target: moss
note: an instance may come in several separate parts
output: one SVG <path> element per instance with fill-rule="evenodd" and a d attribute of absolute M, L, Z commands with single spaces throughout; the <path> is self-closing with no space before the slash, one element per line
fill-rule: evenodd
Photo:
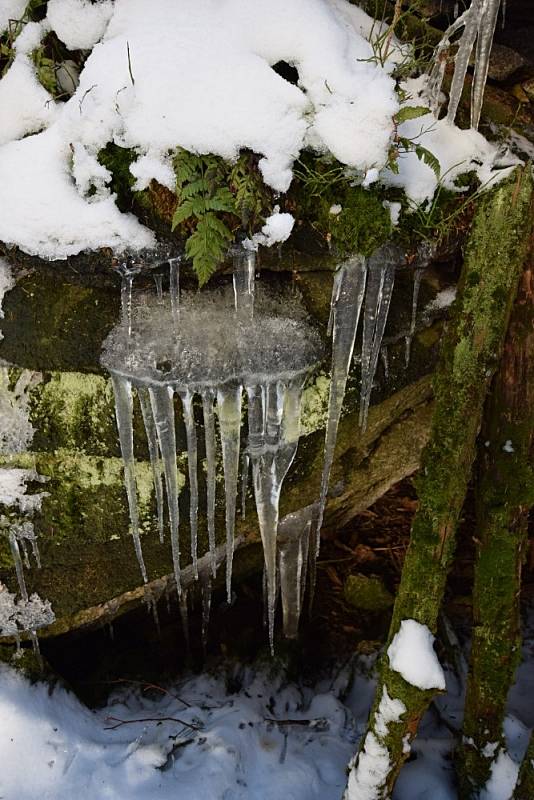
<path fill-rule="evenodd" d="M 389 608 L 393 603 L 394 599 L 390 592 L 386 589 L 381 579 L 377 577 L 371 577 L 359 574 L 357 575 L 350 575 L 347 579 L 344 586 L 343 592 L 345 600 L 352 606 L 359 609 L 370 611 L 383 611 Z"/>

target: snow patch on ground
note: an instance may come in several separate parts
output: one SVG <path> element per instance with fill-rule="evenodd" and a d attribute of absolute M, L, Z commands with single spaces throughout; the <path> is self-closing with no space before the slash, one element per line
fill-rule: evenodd
<path fill-rule="evenodd" d="M 513 791 L 516 783 L 519 769 L 519 765 L 513 761 L 509 754 L 501 749 L 492 765 L 490 778 L 480 796 L 480 800 L 509 800 L 512 796 Z"/>
<path fill-rule="evenodd" d="M 445 690 L 445 676 L 433 647 L 434 637 L 427 626 L 410 619 L 402 621 L 399 630 L 392 640 L 387 652 L 391 669 L 399 673 L 410 684 L 422 690 L 436 689 Z"/>

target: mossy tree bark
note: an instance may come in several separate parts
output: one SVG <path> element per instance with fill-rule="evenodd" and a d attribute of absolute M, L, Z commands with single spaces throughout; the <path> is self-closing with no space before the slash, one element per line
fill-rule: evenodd
<path fill-rule="evenodd" d="M 478 450 L 476 499 L 476 536 L 477 550 L 473 599 L 473 629 L 471 659 L 467 688 L 462 742 L 458 752 L 458 767 L 461 800 L 469 800 L 478 796 L 490 777 L 492 765 L 505 745 L 503 727 L 507 696 L 521 655 L 521 639 L 519 597 L 521 582 L 521 571 L 527 539 L 527 518 L 530 507 L 534 505 L 534 471 L 532 462 L 534 433 L 534 265 L 532 253 L 526 264 L 511 319 L 501 363 L 489 397 Z"/>
<path fill-rule="evenodd" d="M 534 732 L 532 732 L 529 744 L 520 769 L 517 784 L 513 796 L 513 800 L 531 800 L 534 796 Z"/>
<path fill-rule="evenodd" d="M 423 454 L 418 488 L 419 506 L 412 527 L 411 538 L 395 603 L 388 642 L 397 634 L 403 620 L 413 619 L 435 633 L 447 576 L 454 552 L 456 529 L 471 473 L 487 390 L 498 364 L 525 256 L 531 221 L 532 179 L 529 169 L 518 169 L 479 203 L 466 251 L 458 296 L 443 343 L 441 356 L 435 378 L 435 406 L 429 443 Z M 384 800 L 390 797 L 396 778 L 408 754 L 420 720 L 437 690 L 422 689 L 410 684 L 390 666 L 387 650 L 382 660 L 376 696 L 360 751 L 350 763 L 345 800 L 359 800 L 363 797 Z"/>

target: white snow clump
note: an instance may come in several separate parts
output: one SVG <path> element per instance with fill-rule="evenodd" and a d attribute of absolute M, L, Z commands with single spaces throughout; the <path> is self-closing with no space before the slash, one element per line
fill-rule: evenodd
<path fill-rule="evenodd" d="M 391 669 L 397 672 L 410 684 L 422 690 L 436 689 L 445 690 L 445 676 L 433 647 L 434 637 L 427 626 L 412 619 L 402 620 L 399 630 L 392 640 L 387 652 Z"/>

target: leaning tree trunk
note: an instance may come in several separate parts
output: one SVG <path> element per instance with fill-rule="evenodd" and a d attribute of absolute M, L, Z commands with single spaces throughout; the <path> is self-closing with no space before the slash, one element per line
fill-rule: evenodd
<path fill-rule="evenodd" d="M 487 406 L 479 445 L 476 496 L 477 525 L 476 530 L 477 551 L 473 599 L 473 629 L 471 658 L 466 697 L 462 744 L 458 753 L 458 771 L 460 779 L 460 799 L 476 798 L 489 779 L 492 765 L 505 745 L 503 727 L 507 697 L 521 654 L 520 608 L 521 571 L 527 539 L 528 511 L 534 504 L 534 472 L 532 464 L 532 447 L 534 436 L 534 285 L 533 262 L 531 256 L 527 261 L 508 331 L 503 355 Z"/>
<path fill-rule="evenodd" d="M 413 522 L 410 542 L 395 603 L 386 652 L 383 658 L 375 700 L 361 748 L 350 764 L 345 800 L 384 800 L 389 797 L 401 767 L 407 757 L 420 720 L 441 683 L 441 677 L 434 672 L 425 679 L 407 681 L 392 665 L 390 646 L 399 633 L 403 621 L 413 619 L 416 633 L 423 642 L 436 630 L 439 610 L 455 545 L 455 533 L 471 472 L 487 389 L 498 364 L 524 259 L 529 232 L 532 183 L 530 169 L 518 170 L 481 201 L 476 212 L 464 262 L 457 300 L 444 341 L 435 380 L 436 401 L 429 444 L 423 454 L 418 488 L 419 508 Z M 411 652 L 411 659 L 419 662 L 419 654 Z"/>
<path fill-rule="evenodd" d="M 530 741 L 521 766 L 517 783 L 513 796 L 513 800 L 532 800 L 534 797 L 534 730 L 531 734 Z"/>

